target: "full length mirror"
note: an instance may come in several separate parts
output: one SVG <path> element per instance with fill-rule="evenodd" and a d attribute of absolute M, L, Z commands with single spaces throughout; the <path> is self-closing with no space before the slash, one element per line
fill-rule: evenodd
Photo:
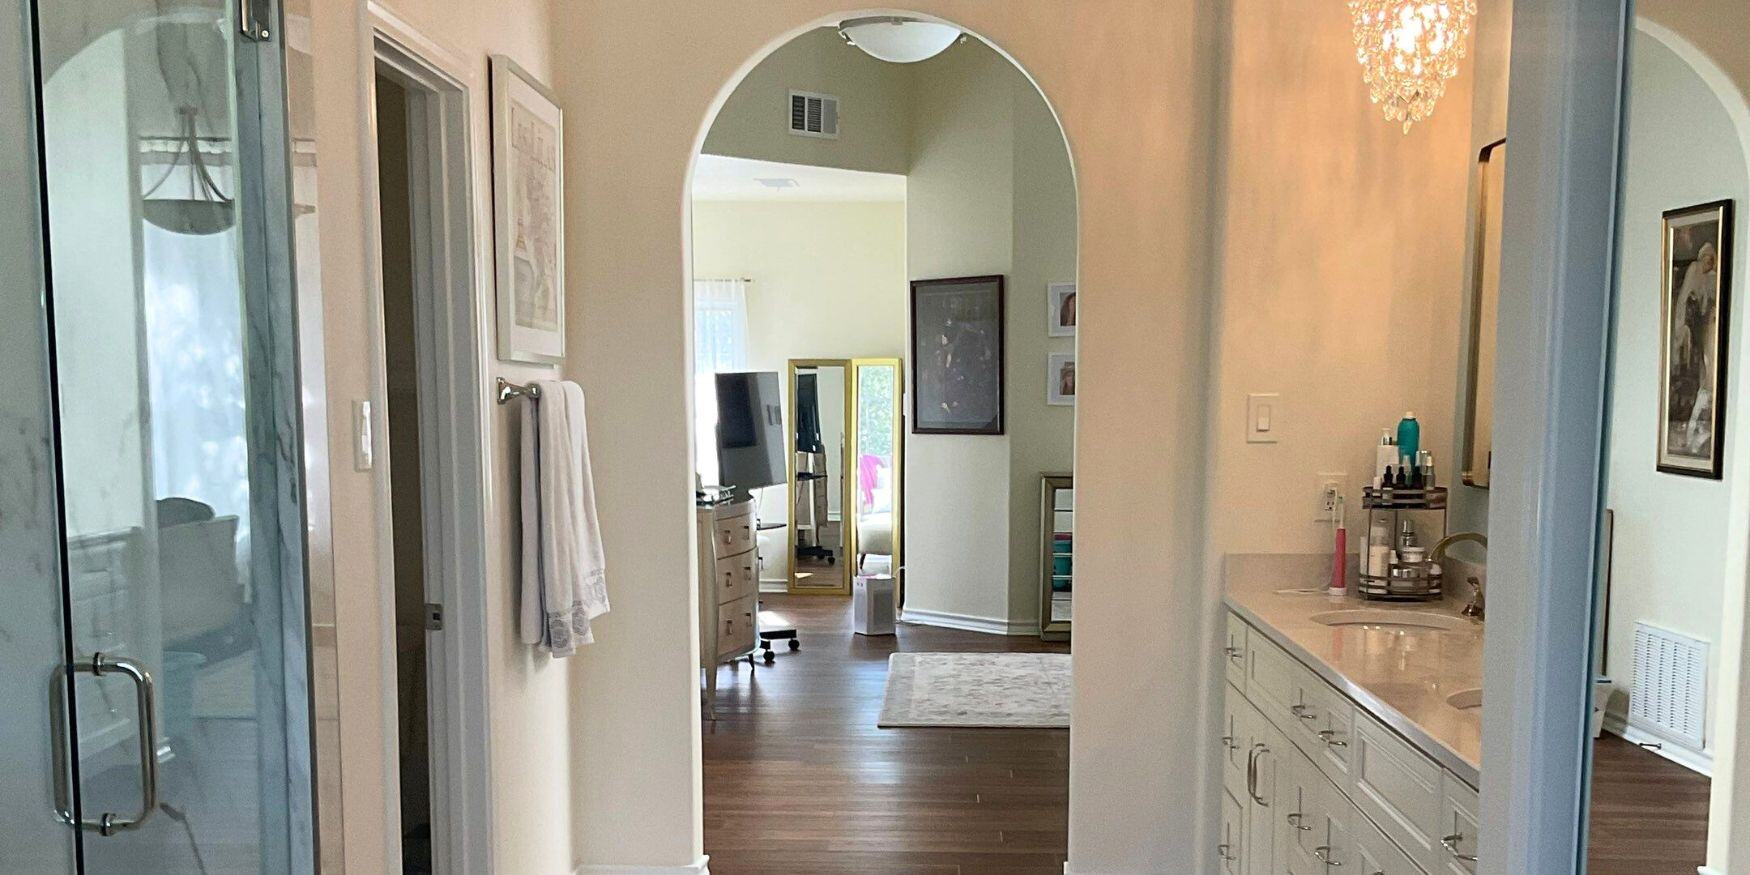
<path fill-rule="evenodd" d="M 1502 242 L 1501 223 L 1506 166 L 1506 140 L 1499 140 L 1482 149 L 1475 172 L 1476 212 L 1473 221 L 1474 231 L 1467 395 L 1464 408 L 1462 476 L 1464 484 L 1481 488 L 1489 487 L 1492 457 L 1493 404 L 1496 350 L 1496 320 L 1499 307 L 1499 277 Z"/>
<path fill-rule="evenodd" d="M 789 512 L 790 572 L 788 586 L 791 592 L 848 593 L 852 563 L 847 561 L 845 511 L 851 504 L 847 473 L 850 469 L 848 436 L 851 430 L 850 361 L 799 359 L 789 362 L 790 433 Z"/>
<path fill-rule="evenodd" d="M 1734 214 L 1750 191 L 1750 109 L 1743 96 L 1750 79 L 1741 45 L 1750 31 L 1750 9 L 1737 0 L 1648 0 L 1638 3 L 1629 37 L 1619 181 L 1614 300 L 1605 421 L 1594 658 L 1589 868 L 1592 873 L 1725 873 L 1750 867 L 1750 820 L 1741 809 L 1750 781 L 1720 767 L 1750 755 L 1750 717 L 1742 703 L 1745 570 L 1750 543 L 1750 477 L 1743 431 L 1729 416 L 1746 381 L 1728 377 L 1745 347 L 1733 300 L 1744 245 Z"/>
<path fill-rule="evenodd" d="M 897 578 L 900 560 L 903 433 L 899 401 L 903 393 L 903 378 L 899 359 L 861 359 L 853 361 L 853 427 L 850 449 L 854 464 L 853 517 L 851 548 L 856 574 L 879 574 Z"/>

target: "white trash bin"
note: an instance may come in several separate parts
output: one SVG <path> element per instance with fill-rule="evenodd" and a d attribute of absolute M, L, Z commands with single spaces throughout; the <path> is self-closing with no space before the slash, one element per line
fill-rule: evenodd
<path fill-rule="evenodd" d="M 894 578 L 886 575 L 858 575 L 853 581 L 853 632 L 863 635 L 894 635 L 896 622 L 896 590 Z"/>

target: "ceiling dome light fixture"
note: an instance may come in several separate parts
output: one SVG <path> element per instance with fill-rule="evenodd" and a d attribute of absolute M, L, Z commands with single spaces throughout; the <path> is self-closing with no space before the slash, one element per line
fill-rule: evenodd
<path fill-rule="evenodd" d="M 958 29 L 946 24 L 899 16 L 876 16 L 844 20 L 837 29 L 844 40 L 877 59 L 894 63 L 913 63 L 929 59 L 941 53 L 963 36 Z"/>
<path fill-rule="evenodd" d="M 1388 121 L 1401 122 L 1406 135 L 1413 124 L 1431 116 L 1437 101 L 1445 92 L 1446 82 L 1457 74 L 1477 11 L 1474 0 L 1349 0 L 1357 60 L 1361 64 L 1372 102 L 1381 106 Z"/>

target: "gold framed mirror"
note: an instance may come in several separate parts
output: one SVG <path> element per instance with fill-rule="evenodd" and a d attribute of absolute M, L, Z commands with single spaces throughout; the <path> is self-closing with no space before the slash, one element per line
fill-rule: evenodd
<path fill-rule="evenodd" d="M 1502 139 L 1482 148 L 1477 163 L 1477 196 L 1474 223 L 1470 332 L 1467 341 L 1467 385 L 1463 429 L 1462 481 L 1466 486 L 1489 488 L 1492 456 L 1492 415 L 1502 234 L 1501 227 L 1506 161 L 1506 141 Z"/>

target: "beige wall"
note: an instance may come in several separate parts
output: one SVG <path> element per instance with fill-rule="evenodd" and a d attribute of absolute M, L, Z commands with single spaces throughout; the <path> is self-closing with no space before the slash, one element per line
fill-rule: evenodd
<path fill-rule="evenodd" d="M 710 129 L 703 151 L 710 154 L 891 173 L 905 173 L 909 163 L 911 68 L 882 62 L 845 43 L 833 28 L 819 28 L 803 34 L 776 50 L 742 81 Z M 798 136 L 788 132 L 790 90 L 829 93 L 841 99 L 840 135 L 836 140 Z"/>
<path fill-rule="evenodd" d="M 1012 54 L 1040 85 L 1064 123 L 1077 169 L 1083 289 L 1078 459 L 1081 580 L 1071 753 L 1070 870 L 1078 872 L 1176 871 L 1207 855 L 1206 759 L 1178 739 L 1201 737 L 1213 669 L 1199 641 L 1211 636 L 1217 590 L 1200 574 L 1210 120 L 1210 36 L 1201 5 L 1190 0 L 982 3 L 975 0 L 932 0 L 917 5 L 974 29 Z M 597 478 L 610 564 L 634 584 L 617 588 L 610 630 L 637 629 L 637 635 L 606 634 L 574 672 L 578 701 L 570 767 L 581 775 L 574 800 L 577 847 L 586 861 L 660 865 L 690 864 L 701 849 L 693 588 L 689 552 L 647 546 L 690 541 L 687 390 L 687 167 L 716 106 L 765 51 L 840 8 L 817 0 L 778 0 L 751 16 L 745 9 L 668 0 L 630 4 L 600 0 L 556 7 L 556 40 L 571 61 L 557 69 L 557 88 L 568 110 L 570 357 L 565 370 L 590 392 Z M 641 112 L 650 93 L 664 94 L 668 113 Z"/>
<path fill-rule="evenodd" d="M 352 470 L 352 402 L 372 397 L 374 306 L 366 291 L 376 284 L 369 240 L 360 232 L 370 212 L 368 98 L 370 38 L 364 4 L 353 0 L 315 0 L 309 20 L 288 22 L 288 38 L 312 52 L 320 250 L 320 301 L 327 375 L 332 555 L 312 558 L 325 566 L 312 573 L 334 577 L 339 686 L 344 865 L 353 872 L 399 870 L 395 824 L 394 714 L 384 703 L 393 700 L 392 646 L 382 633 L 389 627 L 388 539 L 377 523 L 387 515 L 375 476 Z M 490 424 L 493 471 L 489 511 L 498 522 L 486 586 L 492 699 L 494 863 L 502 872 L 567 872 L 581 853 L 571 841 L 571 777 L 561 765 L 571 761 L 568 716 L 575 664 L 555 663 L 515 642 L 511 555 L 502 545 L 514 543 L 514 516 L 504 510 L 503 497 L 511 494 L 512 410 L 489 405 L 483 389 L 480 401 Z M 487 55 L 507 53 L 539 78 L 552 80 L 547 0 L 494 1 L 387 0 L 380 8 L 406 25 L 438 62 L 454 66 L 471 91 L 475 223 L 481 232 L 490 227 Z M 552 371 L 488 360 L 487 372 L 521 381 Z M 490 302 L 491 249 L 476 251 L 482 292 Z M 493 349 L 491 320 L 485 320 L 487 350 Z M 378 452 L 386 449 L 383 428 L 378 428 Z"/>
<path fill-rule="evenodd" d="M 1222 242 L 1210 268 L 1218 288 L 1218 368 L 1214 399 L 1211 541 L 1215 552 L 1311 553 L 1331 550 L 1331 526 L 1318 515 L 1319 474 L 1344 473 L 1352 548 L 1365 521 L 1360 488 L 1370 481 L 1379 434 L 1410 410 L 1419 417 L 1423 445 L 1435 451 L 1440 474 L 1450 481 L 1460 340 L 1456 319 L 1464 299 L 1471 104 L 1470 64 L 1451 82 L 1434 115 L 1405 134 L 1370 103 L 1355 58 L 1347 11 L 1340 5 L 1310 7 L 1285 0 L 1239 0 L 1232 13 L 1234 27 L 1228 68 L 1225 166 L 1220 185 Z M 1249 393 L 1280 393 L 1276 443 L 1246 443 L 1246 406 Z"/>

